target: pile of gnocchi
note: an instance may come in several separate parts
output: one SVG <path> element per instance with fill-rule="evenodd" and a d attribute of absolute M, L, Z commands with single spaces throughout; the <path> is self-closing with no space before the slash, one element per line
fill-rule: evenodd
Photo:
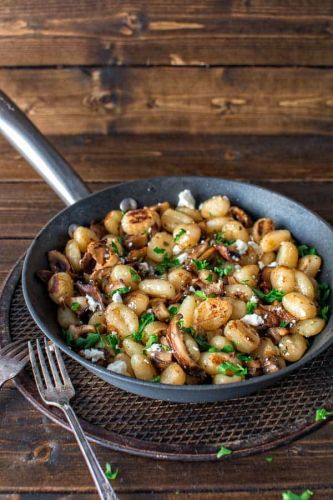
<path fill-rule="evenodd" d="M 328 300 L 330 291 L 327 285 L 316 280 L 322 261 L 315 248 L 297 244 L 287 228 L 276 228 L 274 221 L 269 218 L 255 220 L 239 206 L 233 206 L 227 196 L 215 195 L 197 207 L 191 191 L 185 190 L 180 193 L 178 207 L 172 207 L 168 201 L 139 209 L 134 199 L 124 199 L 119 210 L 111 210 L 102 221 L 91 223 L 90 227 L 71 225 L 68 230 L 69 239 L 63 251 L 55 250 L 48 252 L 49 269 L 40 271 L 39 276 L 47 283 L 49 296 L 57 305 L 57 317 L 65 342 L 85 358 L 114 372 L 143 380 L 175 385 L 208 383 L 221 384 L 240 382 L 248 378 L 275 372 L 300 359 L 308 348 L 309 338 L 323 331 L 329 314 Z"/>

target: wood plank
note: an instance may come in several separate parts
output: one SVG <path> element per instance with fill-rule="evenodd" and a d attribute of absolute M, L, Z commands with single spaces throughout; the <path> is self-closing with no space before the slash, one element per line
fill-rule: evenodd
<path fill-rule="evenodd" d="M 190 0 L 170 0 L 166 9 L 164 0 L 155 0 L 135 2 L 129 0 L 120 2 L 85 0 L 79 2 L 31 0 L 2 0 L 0 7 L 0 42 L 2 49 L 0 64 L 10 66 L 45 65 L 95 65 L 102 64 L 127 65 L 131 64 L 152 65 L 160 64 L 171 65 L 329 65 L 333 63 L 332 21 L 333 9 L 331 0 L 316 2 L 305 0 L 296 2 L 275 0 L 268 3 L 261 0 L 246 2 L 235 0 L 220 2 L 209 0 L 194 3 Z"/>
<path fill-rule="evenodd" d="M 333 142 L 330 136 L 286 136 L 270 136 L 198 135 L 194 136 L 182 135 L 155 135 L 146 136 L 126 135 L 94 136 L 53 136 L 49 139 L 86 182 L 106 182 L 148 177 L 155 175 L 189 175 L 202 172 L 210 176 L 221 176 L 234 179 L 256 181 L 265 180 L 288 181 L 286 182 L 310 180 L 315 181 L 333 180 L 332 160 L 333 156 Z M 33 170 L 4 139 L 0 137 L 0 182 L 10 182 L 41 180 Z"/>
<path fill-rule="evenodd" d="M 306 68 L 174 68 L 162 67 L 146 68 L 104 67 L 102 68 L 40 69 L 36 78 L 36 70 L 0 70 L 0 86 L 11 95 L 44 133 L 65 135 L 90 133 L 112 135 L 116 133 L 153 134 L 168 133 L 176 135 L 181 133 L 194 134 L 243 134 L 247 135 L 304 134 L 333 135 L 333 99 L 332 95 L 333 81 L 333 70 Z"/>
<path fill-rule="evenodd" d="M 15 263 L 23 254 L 29 246 L 30 240 L 4 239 L 6 240 L 0 240 L 0 291 L 9 271 Z"/>
<path fill-rule="evenodd" d="M 270 465 L 264 460 L 268 453 L 250 457 L 234 458 L 214 463 L 184 463 L 160 461 L 136 457 L 94 446 L 101 465 L 110 462 L 119 469 L 119 478 L 113 484 L 122 498 L 144 499 L 150 497 L 160 499 L 190 498 L 191 493 L 197 499 L 205 498 L 211 500 L 223 497 L 232 500 L 239 498 L 278 499 L 283 491 L 287 489 L 298 491 L 309 488 L 318 493 L 318 498 L 330 498 L 326 494 L 333 491 L 331 468 L 333 453 L 332 437 L 333 423 L 324 426 L 318 431 L 294 443 L 269 453 L 274 459 Z M 14 492 L 19 494 L 48 493 L 65 495 L 74 491 L 80 495 L 94 493 L 92 483 L 76 444 L 71 435 L 46 419 L 35 410 L 12 388 L 5 388 L 0 394 L 2 417 L 0 421 L 0 492 L 4 494 Z M 260 470 L 260 474 L 253 474 L 255 470 Z M 12 432 L 7 433 L 9 426 Z"/>
<path fill-rule="evenodd" d="M 42 227 L 54 215 L 63 208 L 62 202 L 58 200 L 55 194 L 42 182 L 32 182 L 27 184 L 13 183 L 0 183 L 0 233 L 2 238 L 21 238 L 32 239 Z M 332 207 L 333 203 L 333 183 L 326 182 L 310 183 L 290 183 L 286 182 L 280 183 L 258 182 L 258 184 L 291 197 L 318 213 L 329 222 L 333 223 Z M 100 183 L 91 183 L 90 188 L 94 191 L 104 188 L 108 184 Z M 15 240 L 12 245 L 15 246 Z"/>

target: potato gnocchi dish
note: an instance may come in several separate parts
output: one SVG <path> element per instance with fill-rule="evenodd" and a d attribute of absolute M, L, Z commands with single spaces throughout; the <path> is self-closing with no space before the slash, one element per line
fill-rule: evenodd
<path fill-rule="evenodd" d="M 49 269 L 40 271 L 39 276 L 47 283 L 49 296 L 58 305 L 57 317 L 65 342 L 83 357 L 114 372 L 143 380 L 177 385 L 206 383 L 223 384 L 238 382 L 248 378 L 275 372 L 300 359 L 307 350 L 310 338 L 323 330 L 329 314 L 328 300 L 330 291 L 327 285 L 316 280 L 323 261 L 315 248 L 296 243 L 288 229 L 276 227 L 274 221 L 269 218 L 255 220 L 239 206 L 234 206 L 226 196 L 216 195 L 200 204 L 198 208 L 190 190 L 180 192 L 178 207 L 172 207 L 168 201 L 138 209 L 134 199 L 125 199 L 121 204 L 122 210 L 111 210 L 101 222 L 94 222 L 88 227 L 72 225 L 68 228 L 69 238 L 63 251 L 53 250 L 48 253 Z"/>

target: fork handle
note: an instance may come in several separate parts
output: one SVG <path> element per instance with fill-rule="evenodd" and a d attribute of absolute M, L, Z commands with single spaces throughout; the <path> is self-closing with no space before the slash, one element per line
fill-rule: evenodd
<path fill-rule="evenodd" d="M 114 491 L 100 465 L 84 433 L 77 417 L 74 411 L 70 405 L 66 403 L 59 406 L 65 414 L 76 438 L 82 453 L 84 457 L 96 486 L 99 495 L 102 500 L 119 500 L 119 498 Z"/>

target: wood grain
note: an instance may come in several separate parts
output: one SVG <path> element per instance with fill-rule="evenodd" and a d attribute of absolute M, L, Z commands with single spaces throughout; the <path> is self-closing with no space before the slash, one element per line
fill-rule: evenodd
<path fill-rule="evenodd" d="M 297 182 L 306 180 L 317 181 L 333 180 L 332 160 L 333 156 L 333 140 L 328 136 L 289 136 L 199 135 L 194 137 L 186 135 L 157 135 L 63 136 L 53 136 L 49 139 L 86 182 L 105 182 L 127 180 L 158 175 L 189 175 L 199 173 L 211 176 L 218 176 L 241 180 L 261 181 L 265 180 L 285 182 Z M 3 138 L 0 138 L 0 182 L 26 182 L 38 180 L 42 182 L 38 175 Z"/>
<path fill-rule="evenodd" d="M 45 134 L 160 134 L 164 133 L 209 134 L 253 134 L 264 135 L 287 134 L 304 134 L 333 135 L 333 71 L 329 69 L 296 68 L 138 68 L 102 67 L 104 68 L 39 69 L 37 79 L 35 70 L 0 70 L 0 86 L 13 98 Z"/>
<path fill-rule="evenodd" d="M 282 491 L 290 488 L 295 491 L 310 488 L 316 490 L 316 498 L 330 498 L 326 494 L 332 492 L 331 471 L 330 464 L 333 458 L 333 446 L 329 439 L 331 435 L 333 424 L 328 424 L 315 433 L 305 437 L 298 442 L 263 455 L 226 460 L 213 463 L 191 463 L 165 462 L 135 457 L 94 446 L 101 465 L 110 462 L 120 470 L 119 477 L 113 484 L 122 498 L 141 498 L 174 499 L 194 493 L 194 499 L 205 498 L 212 500 L 223 497 L 232 500 L 238 498 L 279 499 Z M 71 435 L 54 424 L 38 413 L 11 388 L 7 388 L 0 393 L 2 412 L 0 424 L 0 493 L 12 491 L 19 493 L 49 493 L 65 495 L 74 491 L 78 494 L 94 493 L 92 483 L 76 444 Z M 273 456 L 273 461 L 270 465 L 264 460 L 267 454 Z M 254 474 L 255 470 L 260 470 L 261 474 Z M 5 432 L 10 425 L 11 433 Z M 149 471 L 149 482 L 147 478 L 146 471 Z M 10 459 L 11 467 L 6 467 Z M 280 480 L 276 485 L 277 474 Z M 307 466 L 311 459 L 311 467 Z"/>
<path fill-rule="evenodd" d="M 333 4 L 328 0 L 317 2 L 306 0 L 295 2 L 254 0 L 250 1 L 230 0 L 219 2 L 208 0 L 194 3 L 190 0 L 170 0 L 166 9 L 164 0 L 110 2 L 106 0 L 84 0 L 79 2 L 31 0 L 2 0 L 0 7 L 0 22 L 1 65 L 13 66 L 62 65 L 161 65 L 331 65 L 333 61 Z"/>

